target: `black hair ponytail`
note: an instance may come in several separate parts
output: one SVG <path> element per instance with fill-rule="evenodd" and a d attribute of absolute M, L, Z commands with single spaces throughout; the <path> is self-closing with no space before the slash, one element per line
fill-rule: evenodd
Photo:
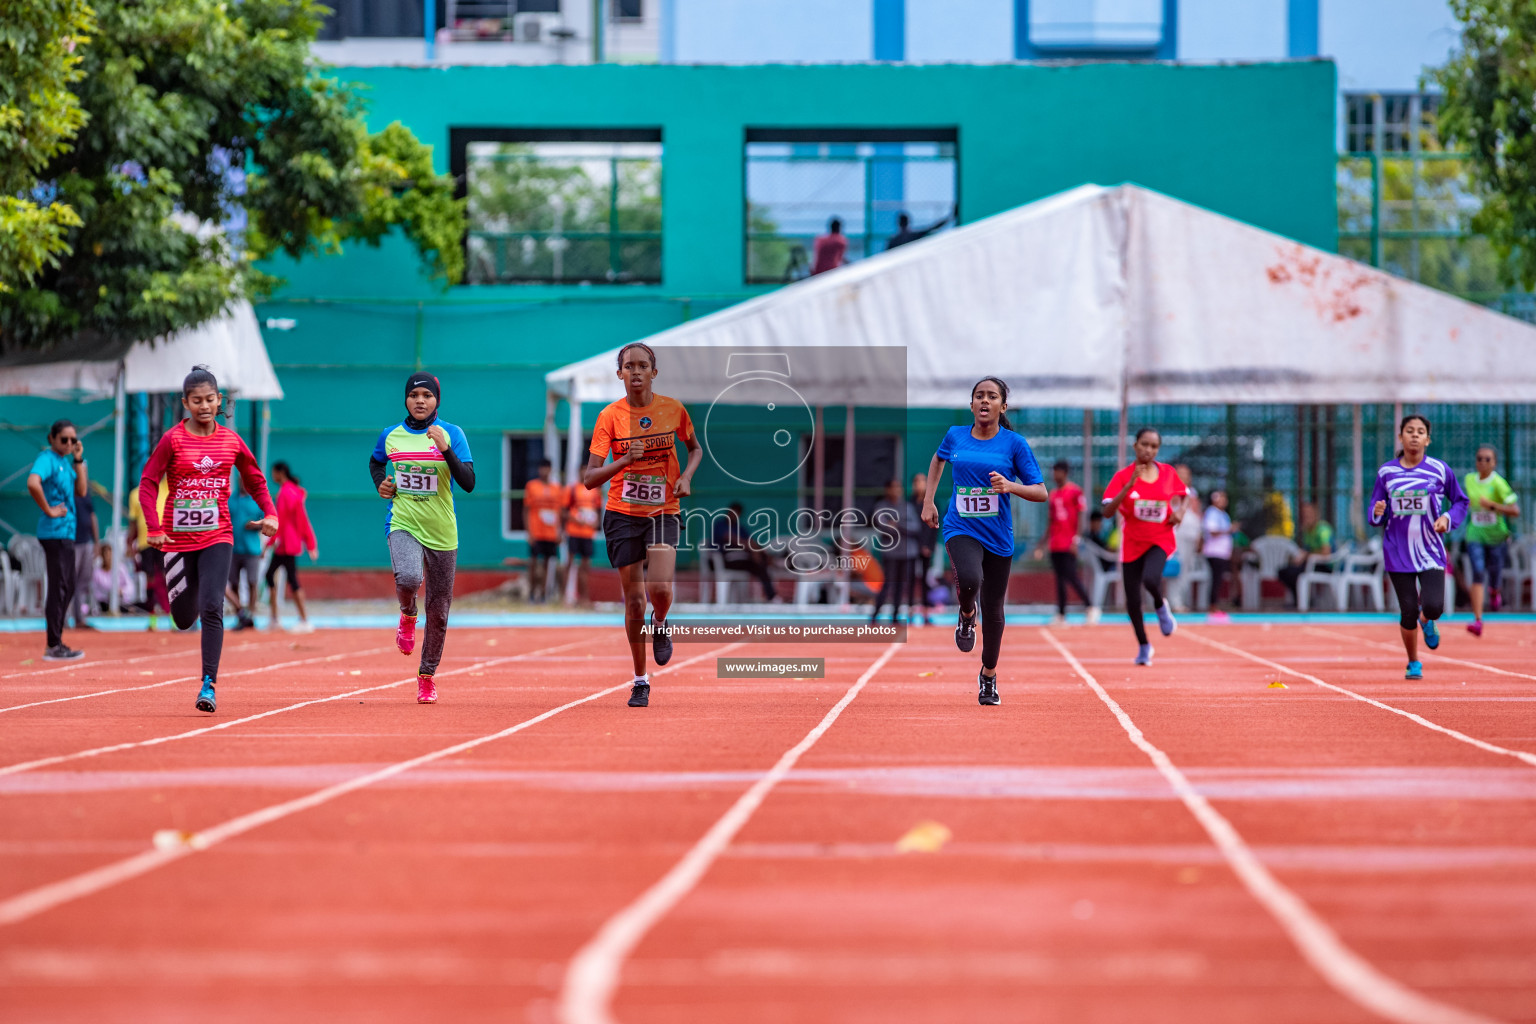
<path fill-rule="evenodd" d="M 1424 414 L 1414 413 L 1409 413 L 1403 417 L 1399 425 L 1398 435 L 1400 435 L 1410 421 L 1417 420 L 1424 424 L 1425 431 L 1427 436 L 1432 436 L 1432 430 L 1430 422 Z M 1399 448 L 1395 453 L 1394 458 L 1401 459 L 1405 453 L 1403 449 Z"/>
<path fill-rule="evenodd" d="M 212 388 L 219 397 L 219 409 L 216 415 L 222 418 L 227 418 L 227 403 L 219 388 L 218 382 L 215 376 L 206 365 L 198 364 L 185 376 L 183 383 L 183 400 L 199 387 L 208 386 Z"/>
<path fill-rule="evenodd" d="M 971 394 L 974 399 L 976 388 L 983 383 L 990 381 L 997 385 L 1003 404 L 1007 403 L 1009 392 L 1009 387 L 1000 377 L 988 376 L 979 380 L 973 386 Z M 1005 412 L 999 411 L 999 424 L 1002 429 L 1014 430 L 1013 426 Z"/>

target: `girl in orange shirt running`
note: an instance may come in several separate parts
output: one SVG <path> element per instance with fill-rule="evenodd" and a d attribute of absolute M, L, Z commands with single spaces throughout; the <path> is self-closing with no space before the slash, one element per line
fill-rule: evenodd
<path fill-rule="evenodd" d="M 679 401 L 653 393 L 652 383 L 657 375 L 656 356 L 647 344 L 632 343 L 619 351 L 617 374 L 625 384 L 626 395 L 603 409 L 597 420 L 582 483 L 590 490 L 609 483 L 603 529 L 610 563 L 619 571 L 625 604 L 625 625 L 635 670 L 629 707 L 648 707 L 649 690 L 643 627 L 647 597 L 653 608 L 652 629 L 654 657 L 659 666 L 671 659 L 673 646 L 664 623 L 672 602 L 676 549 L 680 533 L 679 498 L 688 495 L 703 453 L 686 409 Z M 689 454 L 687 468 L 680 471 L 674 437 L 681 437 Z"/>

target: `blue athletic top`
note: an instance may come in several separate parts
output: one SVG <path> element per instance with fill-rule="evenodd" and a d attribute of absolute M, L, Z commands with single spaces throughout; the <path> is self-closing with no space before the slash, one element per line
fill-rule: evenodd
<path fill-rule="evenodd" d="M 988 441 L 977 440 L 971 433 L 972 426 L 953 426 L 948 430 L 937 451 L 938 457 L 952 465 L 954 483 L 953 492 L 942 526 L 946 536 L 964 535 L 975 538 L 990 552 L 1012 558 L 1015 546 L 1008 494 L 998 494 L 991 489 L 990 473 L 994 471 L 1026 485 L 1042 483 L 1043 477 L 1031 448 L 1023 436 L 1011 430 L 1001 429 Z"/>
<path fill-rule="evenodd" d="M 65 516 L 58 518 L 40 515 L 36 535 L 40 539 L 61 539 L 74 542 L 76 532 L 76 497 L 74 491 L 76 474 L 72 456 L 61 455 L 49 448 L 38 454 L 29 472 L 40 477 L 45 501 L 51 506 L 64 505 L 67 511 Z"/>

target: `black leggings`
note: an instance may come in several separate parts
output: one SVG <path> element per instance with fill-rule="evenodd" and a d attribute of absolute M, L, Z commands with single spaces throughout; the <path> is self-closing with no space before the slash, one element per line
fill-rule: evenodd
<path fill-rule="evenodd" d="M 45 608 L 46 644 L 49 649 L 61 645 L 67 611 L 73 603 L 76 590 L 74 546 L 73 538 L 65 539 L 41 539 L 40 543 L 45 555 Z"/>
<path fill-rule="evenodd" d="M 1004 608 L 1012 562 L 1011 557 L 987 551 L 976 538 L 958 534 L 946 540 L 946 549 L 954 569 L 959 610 L 964 617 L 973 617 L 976 613 L 979 591 L 982 646 L 982 668 L 987 671 L 995 670 L 999 659 L 1004 622 Z"/>
<path fill-rule="evenodd" d="M 1071 551 L 1051 551 L 1049 556 L 1055 579 L 1058 614 L 1065 614 L 1069 588 L 1076 592 L 1086 607 L 1092 604 L 1079 575 L 1076 554 Z"/>
<path fill-rule="evenodd" d="M 1135 560 L 1122 563 L 1122 574 L 1127 612 L 1139 644 L 1146 645 L 1148 641 L 1143 619 L 1141 592 L 1143 588 L 1151 595 L 1154 611 L 1164 606 L 1163 576 L 1167 555 L 1163 549 L 1154 545 Z"/>
<path fill-rule="evenodd" d="M 1421 610 L 1424 618 L 1431 620 L 1439 619 L 1445 613 L 1445 569 L 1431 569 L 1417 572 L 1387 572 L 1396 594 L 1400 608 L 1400 626 L 1407 631 L 1417 629 Z"/>
<path fill-rule="evenodd" d="M 231 543 L 218 543 L 196 551 L 165 552 L 165 574 L 170 600 L 172 619 L 178 629 L 186 630 L 201 618 L 201 638 L 203 677 L 216 681 L 221 657 L 224 630 L 223 617 L 224 596 L 229 579 L 233 548 Z"/>
<path fill-rule="evenodd" d="M 916 564 L 915 558 L 897 556 L 888 558 L 883 567 L 885 573 L 882 587 L 876 598 L 871 616 L 872 623 L 877 619 L 881 610 L 886 603 L 891 604 L 891 621 L 894 625 L 898 620 L 904 592 L 910 590 L 910 578 Z M 909 603 L 909 619 L 915 606 Z"/>

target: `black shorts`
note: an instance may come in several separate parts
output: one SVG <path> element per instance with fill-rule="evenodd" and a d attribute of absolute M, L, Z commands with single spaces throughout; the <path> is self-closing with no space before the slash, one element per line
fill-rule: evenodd
<path fill-rule="evenodd" d="M 534 558 L 559 558 L 559 541 L 530 540 L 530 556 Z"/>
<path fill-rule="evenodd" d="M 281 568 L 286 570 L 288 585 L 291 591 L 296 592 L 301 591 L 297 568 L 297 556 L 280 554 L 274 552 L 268 567 L 265 578 L 266 583 L 269 588 L 275 588 L 277 571 Z"/>
<path fill-rule="evenodd" d="M 609 510 L 604 513 L 603 526 L 609 562 L 615 569 L 644 561 L 648 547 L 654 545 L 678 546 L 680 534 L 680 520 L 678 515 L 664 513 L 656 516 L 642 517 Z"/>
<path fill-rule="evenodd" d="M 585 558 L 590 560 L 594 551 L 594 539 L 589 537 L 567 537 L 567 543 L 571 558 Z"/>

